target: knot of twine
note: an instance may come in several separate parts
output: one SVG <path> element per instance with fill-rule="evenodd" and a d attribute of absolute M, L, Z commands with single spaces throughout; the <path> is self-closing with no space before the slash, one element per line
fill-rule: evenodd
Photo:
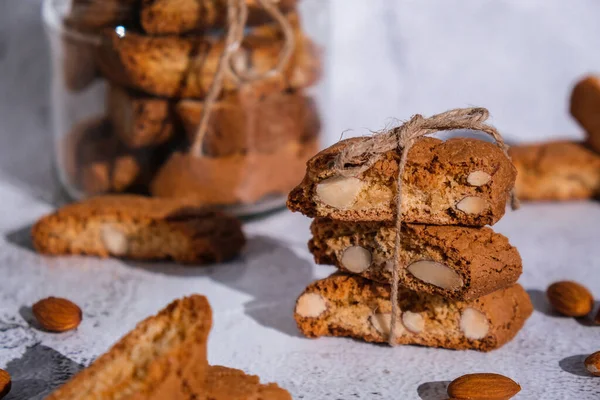
<path fill-rule="evenodd" d="M 248 8 L 245 0 L 228 0 L 227 7 L 227 26 L 223 51 L 220 56 L 214 77 L 205 99 L 198 129 L 190 150 L 191 154 L 198 157 L 203 156 L 203 143 L 208 127 L 211 111 L 222 89 L 225 73 L 229 72 L 240 84 L 269 78 L 282 72 L 291 58 L 295 47 L 294 32 L 290 23 L 276 5 L 280 0 L 257 0 L 258 4 L 271 16 L 280 27 L 283 33 L 284 43 L 277 63 L 272 69 L 260 74 L 233 64 L 236 54 L 242 51 L 241 44 L 244 38 L 244 31 L 248 16 Z"/>
<path fill-rule="evenodd" d="M 441 131 L 460 130 L 482 131 L 492 137 L 500 148 L 509 159 L 508 148 L 499 132 L 492 126 L 485 122 L 489 116 L 488 110 L 484 108 L 466 108 L 452 110 L 426 118 L 417 114 L 402 125 L 396 128 L 376 134 L 367 139 L 346 147 L 335 160 L 334 169 L 337 173 L 343 176 L 357 176 L 371 168 L 386 152 L 397 149 L 401 151 L 401 155 L 398 167 L 396 203 L 396 219 L 395 224 L 396 232 L 394 250 L 394 265 L 392 269 L 391 296 L 392 311 L 388 344 L 395 346 L 395 328 L 399 311 L 399 298 L 398 300 L 402 217 L 402 194 L 403 184 L 402 180 L 408 153 L 417 140 L 429 134 Z M 520 206 L 513 189 L 511 193 L 511 205 L 514 210 Z"/>

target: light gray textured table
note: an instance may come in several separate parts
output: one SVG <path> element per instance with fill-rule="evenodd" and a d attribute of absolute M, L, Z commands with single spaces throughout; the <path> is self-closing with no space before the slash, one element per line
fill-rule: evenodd
<path fill-rule="evenodd" d="M 188 269 L 167 264 L 144 264 L 88 258 L 43 258 L 31 251 L 27 232 L 33 220 L 53 209 L 60 194 L 52 172 L 52 144 L 48 126 L 48 65 L 37 0 L 1 0 L 0 5 L 0 343 L 0 367 L 10 370 L 15 382 L 9 399 L 39 399 L 97 356 L 144 317 L 152 314 L 176 297 L 198 292 L 208 296 L 215 312 L 209 352 L 210 362 L 240 368 L 282 385 L 298 399 L 443 399 L 446 382 L 466 372 L 485 371 L 502 373 L 519 381 L 523 388 L 517 399 L 600 399 L 600 378 L 589 377 L 582 368 L 583 356 L 600 349 L 600 327 L 586 326 L 585 321 L 556 317 L 548 309 L 542 293 L 549 283 L 567 277 L 584 283 L 600 298 L 600 245 L 600 203 L 587 202 L 555 205 L 527 205 L 519 212 L 509 213 L 494 229 L 507 235 L 522 254 L 525 270 L 520 282 L 529 290 L 536 309 L 523 331 L 509 344 L 493 353 L 457 352 L 406 346 L 392 349 L 345 339 L 308 340 L 299 336 L 292 317 L 294 299 L 310 281 L 326 276 L 332 269 L 314 265 L 306 248 L 309 220 L 285 211 L 245 225 L 249 245 L 240 261 L 204 269 Z M 335 3 L 334 58 L 335 79 L 330 142 L 346 127 L 377 127 L 387 116 L 407 117 L 417 105 L 425 113 L 476 103 L 491 107 L 497 124 L 517 137 L 517 131 L 528 131 L 528 138 L 560 133 L 575 137 L 580 134 L 564 111 L 570 79 L 600 64 L 598 48 L 599 29 L 596 22 L 600 4 L 591 1 L 565 2 L 504 0 L 491 3 L 464 1 L 450 9 L 441 2 L 383 1 L 352 0 Z M 511 15 L 515 32 L 536 31 L 532 44 L 520 43 L 517 36 L 490 36 L 493 50 L 480 60 L 485 72 L 469 67 L 468 74 L 460 74 L 463 59 L 451 52 L 441 57 L 446 63 L 442 69 L 423 70 L 414 61 L 421 54 L 456 47 L 455 41 L 427 41 L 427 31 L 437 29 L 437 36 L 464 40 L 482 32 L 481 25 L 496 29 Z M 61 334 L 43 333 L 30 327 L 28 307 L 37 299 L 50 295 L 69 297 L 84 308 L 84 319 L 78 331 Z M 509 45 L 518 46 L 517 59 L 496 53 Z M 456 29 L 463 21 L 484 18 L 479 27 Z M 439 19 L 438 29 L 418 22 Z M 519 83 L 503 84 L 502 77 Z M 518 71 L 530 80 L 518 80 Z M 526 54 L 529 46 L 535 58 Z"/>

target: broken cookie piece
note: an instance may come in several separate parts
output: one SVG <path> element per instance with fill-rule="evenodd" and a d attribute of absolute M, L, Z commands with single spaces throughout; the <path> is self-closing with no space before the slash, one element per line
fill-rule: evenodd
<path fill-rule="evenodd" d="M 400 254 L 399 285 L 412 290 L 458 300 L 473 300 L 502 288 L 514 285 L 522 272 L 522 262 L 517 249 L 510 245 L 507 238 L 487 227 L 479 228 L 407 224 L 402 229 Z M 392 278 L 396 232 L 394 224 L 373 222 L 353 223 L 316 218 L 311 227 L 313 236 L 308 245 L 318 264 L 332 264 L 342 270 L 382 283 L 389 283 Z"/>
<path fill-rule="evenodd" d="M 482 351 L 497 349 L 512 339 L 518 333 L 533 310 L 529 296 L 520 285 L 516 284 L 471 301 L 452 301 L 439 296 L 416 292 L 400 287 L 398 297 L 400 312 L 395 329 L 396 344 L 412 344 L 453 349 L 470 349 Z M 388 341 L 391 323 L 390 286 L 370 281 L 355 275 L 339 273 L 310 284 L 296 302 L 295 318 L 301 332 L 308 337 L 333 336 L 351 337 L 371 342 L 384 343 Z"/>
<path fill-rule="evenodd" d="M 477 226 L 492 225 L 504 215 L 506 204 L 515 181 L 516 171 L 510 160 L 496 144 L 468 138 L 456 138 L 443 141 L 428 137 L 418 140 L 409 152 L 403 178 L 403 192 L 402 196 L 403 222 L 441 225 L 460 225 Z M 396 150 L 388 151 L 368 170 L 357 176 L 341 176 L 334 168 L 334 164 L 341 151 L 348 146 L 353 146 L 369 138 L 355 138 L 342 141 L 319 153 L 308 162 L 305 178 L 289 195 L 288 206 L 292 211 L 298 211 L 310 217 L 325 217 L 347 221 L 395 221 L 395 203 L 399 156 Z"/>
<path fill-rule="evenodd" d="M 562 201 L 588 199 L 596 197 L 600 194 L 600 155 L 589 149 L 583 144 L 570 141 L 553 141 L 551 142 L 514 146 L 509 150 L 514 164 L 518 171 L 515 187 L 516 193 L 520 199 L 532 201 Z"/>
<path fill-rule="evenodd" d="M 105 257 L 111 256 L 142 260 L 154 260 L 169 259 L 186 264 L 206 264 L 225 261 L 236 257 L 246 242 L 238 220 L 216 211 L 209 211 L 196 208 L 182 201 L 150 198 L 130 195 L 113 195 L 93 198 L 66 206 L 38 221 L 32 229 L 33 243 L 38 252 L 50 255 L 61 255 L 78 254 Z"/>
<path fill-rule="evenodd" d="M 206 395 L 208 400 L 292 400 L 290 394 L 275 383 L 261 384 L 259 377 L 252 375 L 248 375 L 240 370 L 218 366 L 210 366 L 206 380 Z"/>
<path fill-rule="evenodd" d="M 212 323 L 212 312 L 206 297 L 198 295 L 194 295 L 173 302 L 157 314 L 139 323 L 134 329 L 121 339 L 107 352 L 96 359 L 93 363 L 51 394 L 46 400 L 134 399 L 157 400 L 161 399 L 188 400 L 192 398 L 205 398 L 205 379 L 209 376 L 206 349 L 206 344 Z"/>

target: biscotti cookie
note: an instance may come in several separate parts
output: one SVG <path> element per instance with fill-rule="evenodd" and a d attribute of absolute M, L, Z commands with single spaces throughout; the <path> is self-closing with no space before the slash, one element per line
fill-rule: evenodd
<path fill-rule="evenodd" d="M 509 341 L 518 333 L 533 310 L 529 296 L 520 285 L 516 284 L 468 302 L 454 301 L 430 294 L 416 292 L 400 287 L 398 297 L 401 312 L 395 331 L 396 344 L 412 344 L 453 349 L 469 349 L 489 351 L 500 347 Z M 307 337 L 334 336 L 352 337 L 370 342 L 388 342 L 391 319 L 390 286 L 376 283 L 357 276 L 338 273 L 309 285 L 296 302 L 295 318 L 301 332 Z"/>
<path fill-rule="evenodd" d="M 115 134 L 123 144 L 130 148 L 137 148 L 160 145 L 172 138 L 177 130 L 177 121 L 173 118 L 174 110 L 174 103 L 165 99 L 155 98 L 135 93 L 114 85 L 109 85 L 106 100 L 107 117 L 111 123 Z"/>
<path fill-rule="evenodd" d="M 510 245 L 506 237 L 493 231 L 489 228 L 472 228 L 466 227 L 407 224 L 402 227 L 400 257 L 399 284 L 409 289 L 458 300 L 472 300 L 497 290 L 515 284 L 522 272 L 522 262 L 517 249 Z M 394 263 L 394 253 L 396 230 L 393 224 L 372 222 L 353 223 L 316 218 L 311 227 L 313 237 L 309 243 L 310 250 L 319 264 L 332 264 L 344 271 L 357 274 L 365 278 L 383 283 L 391 282 Z"/>
<path fill-rule="evenodd" d="M 150 178 L 156 169 L 155 164 L 161 158 L 158 149 L 142 149 L 138 151 L 131 151 L 122 146 L 113 133 L 111 124 L 104 118 L 90 118 L 75 125 L 64 141 L 64 153 L 70 180 L 76 184 L 86 195 L 137 190 L 143 191 L 148 185 Z"/>
<path fill-rule="evenodd" d="M 35 224 L 32 230 L 33 243 L 37 251 L 44 254 L 55 255 L 84 254 L 103 257 L 112 256 L 143 260 L 171 259 L 181 263 L 192 264 L 205 264 L 225 261 L 236 257 L 246 242 L 239 221 L 222 213 L 194 208 L 187 203 L 175 200 L 158 199 L 129 195 L 114 195 L 97 197 L 63 207 L 54 213 L 44 217 Z"/>
<path fill-rule="evenodd" d="M 196 157 L 190 154 L 174 153 L 158 172 L 151 185 L 152 196 L 160 197 L 189 199 L 196 204 L 205 205 L 226 205 L 254 203 L 270 195 L 285 195 L 302 176 L 306 160 L 318 150 L 318 142 L 315 138 L 305 142 L 296 140 L 290 142 L 271 153 L 252 152 L 245 154 L 236 154 L 224 157 Z"/>
<path fill-rule="evenodd" d="M 285 390 L 273 383 L 267 384 L 261 384 L 259 377 L 252 375 L 248 375 L 240 370 L 218 366 L 209 366 L 206 382 L 206 395 L 208 400 L 292 400 L 291 395 Z"/>
<path fill-rule="evenodd" d="M 495 223 L 504 215 L 505 207 L 515 180 L 516 171 L 510 160 L 496 144 L 468 138 L 456 138 L 445 141 L 427 137 L 418 140 L 409 151 L 403 177 L 402 209 L 404 222 L 443 225 L 457 225 L 482 226 Z M 356 177 L 341 177 L 334 169 L 334 162 L 344 148 L 355 145 L 368 138 L 354 138 L 341 141 L 316 155 L 307 164 L 307 170 L 304 180 L 289 194 L 288 207 L 293 211 L 298 211 L 310 217 L 318 216 L 347 221 L 395 221 L 395 201 L 399 154 L 396 150 L 389 151 L 367 171 Z"/>
<path fill-rule="evenodd" d="M 600 152 L 600 113 L 597 111 L 600 110 L 600 78 L 593 76 L 588 76 L 578 82 L 572 91 L 570 102 L 570 111 L 572 115 L 581 125 L 587 131 L 587 141 L 591 148 L 597 152 Z"/>
<path fill-rule="evenodd" d="M 50 395 L 47 400 L 141 399 L 154 400 L 172 399 L 176 400 L 205 399 L 205 381 L 208 376 L 208 368 L 206 352 L 206 344 L 212 321 L 212 312 L 206 297 L 194 295 L 173 302 L 155 316 L 150 317 L 140 323 L 129 333 L 121 339 L 107 352 Z"/>
<path fill-rule="evenodd" d="M 239 153 L 261 152 L 268 153 L 277 151 L 291 141 L 307 141 L 315 138 L 320 134 L 321 124 L 317 108 L 313 99 L 298 92 L 277 92 L 269 94 L 256 94 L 252 87 L 245 87 L 238 92 L 227 95 L 212 107 L 208 129 L 203 141 L 203 148 L 206 155 L 216 157 L 227 156 Z M 203 101 L 191 100 L 182 100 L 176 104 L 177 114 L 183 125 L 190 142 L 192 142 L 197 132 L 204 106 Z"/>
<path fill-rule="evenodd" d="M 156 37 L 146 36 L 128 31 L 123 35 L 108 29 L 105 36 L 105 43 L 99 47 L 97 62 L 103 75 L 115 83 L 154 95 L 175 98 L 204 98 L 212 84 L 223 49 L 224 43 L 223 39 L 209 36 L 191 37 L 180 37 L 172 36 Z M 261 81 L 262 85 L 278 90 L 289 88 L 297 89 L 312 86 L 321 76 L 321 67 L 319 52 L 315 44 L 299 31 L 296 37 L 294 53 L 284 71 Z M 276 65 L 284 43 L 282 37 L 273 30 L 260 29 L 244 38 L 241 48 L 244 54 L 235 60 L 238 65 L 250 67 L 251 71 L 259 74 L 269 71 Z M 228 68 L 223 81 L 223 92 L 230 92 L 239 88 L 239 81 Z"/>
<path fill-rule="evenodd" d="M 274 151 L 291 140 L 306 139 L 317 136 L 320 130 L 320 121 L 314 99 L 297 92 L 276 92 L 268 94 L 255 93 L 252 86 L 242 88 L 237 92 L 226 95 L 212 106 L 208 128 L 203 141 L 204 154 L 210 156 L 226 156 L 238 153 Z M 109 91 L 107 105 L 108 115 L 117 136 L 128 148 L 137 148 L 162 144 L 183 130 L 191 143 L 197 133 L 204 105 L 202 100 L 189 100 L 175 101 L 145 96 L 111 85 Z"/>
<path fill-rule="evenodd" d="M 227 0 L 143 0 L 141 8 L 141 24 L 145 31 L 151 34 L 175 34 L 198 31 L 204 31 L 208 29 L 226 26 L 227 8 Z M 273 19 L 266 13 L 257 0 L 245 0 L 248 8 L 248 17 L 246 25 L 250 26 L 262 24 Z M 298 0 L 282 0 L 275 3 L 282 12 L 287 12 L 293 10 Z"/>
<path fill-rule="evenodd" d="M 540 201 L 559 201 L 585 199 L 592 198 L 600 194 L 600 156 L 580 143 L 568 141 L 555 141 L 551 142 L 516 146 L 510 148 L 510 153 L 518 172 L 515 188 L 518 196 L 521 200 Z"/>

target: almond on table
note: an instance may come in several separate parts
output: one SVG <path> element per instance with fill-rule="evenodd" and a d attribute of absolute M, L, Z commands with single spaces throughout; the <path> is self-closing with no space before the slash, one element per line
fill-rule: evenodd
<path fill-rule="evenodd" d="M 481 226 L 494 224 L 504 215 L 506 204 L 515 181 L 516 171 L 510 160 L 497 145 L 477 139 L 457 138 L 444 141 L 427 137 L 418 140 L 409 152 L 403 178 L 403 192 L 402 196 L 403 222 L 442 225 L 456 225 Z M 368 138 L 354 138 L 342 141 L 322 151 L 308 162 L 305 178 L 289 195 L 287 207 L 311 217 L 327 217 L 332 219 L 348 221 L 395 221 L 395 200 L 399 157 L 397 150 L 389 151 L 367 171 L 356 177 L 338 176 L 334 169 L 334 162 L 344 148 L 358 144 Z"/>
<path fill-rule="evenodd" d="M 475 400 L 508 400 L 517 394 L 521 389 L 520 385 L 511 379 L 502 375 L 493 373 L 474 373 L 462 376 L 452 381 L 448 387 L 448 395 L 454 399 Z"/>
<path fill-rule="evenodd" d="M 53 332 L 62 332 L 74 329 L 78 327 L 82 320 L 82 311 L 76 304 L 64 298 L 49 297 L 36 302 L 32 307 L 32 311 L 36 319 L 43 329 Z"/>
<path fill-rule="evenodd" d="M 65 206 L 54 213 L 44 217 L 35 224 L 32 230 L 33 242 L 37 251 L 50 255 L 62 255 L 77 254 L 104 257 L 110 256 L 142 260 L 152 260 L 171 259 L 177 262 L 188 264 L 204 264 L 227 261 L 237 256 L 245 244 L 245 239 L 239 220 L 220 212 L 197 208 L 184 201 L 151 198 L 129 195 L 116 195 L 112 196 L 102 196 Z"/>
<path fill-rule="evenodd" d="M 576 317 L 581 317 L 589 314 L 592 310 L 594 304 L 594 300 L 593 296 L 587 288 L 577 282 L 569 281 L 560 281 L 549 286 L 546 292 L 548 300 L 554 309 L 565 316 Z"/>

